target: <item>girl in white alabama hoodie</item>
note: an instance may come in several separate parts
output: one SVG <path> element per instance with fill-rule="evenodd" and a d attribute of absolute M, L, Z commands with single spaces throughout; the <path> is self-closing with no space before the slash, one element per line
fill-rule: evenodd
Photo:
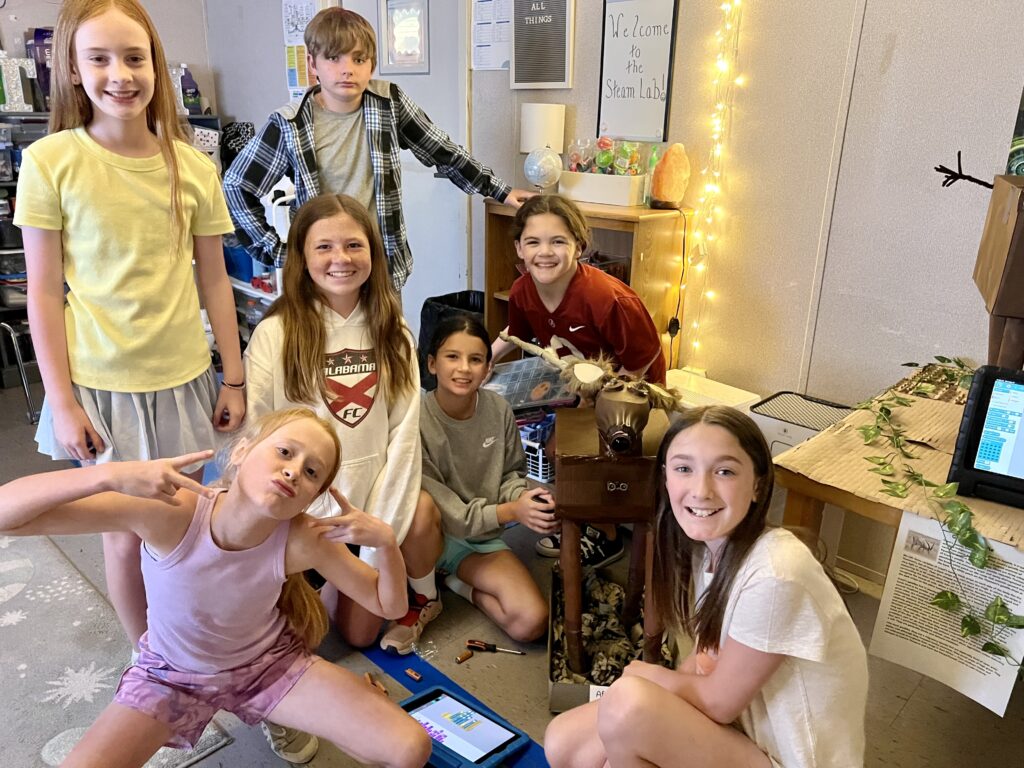
<path fill-rule="evenodd" d="M 255 418 L 266 412 L 306 404 L 334 425 L 342 447 L 342 464 L 334 485 L 352 505 L 391 524 L 401 548 L 413 593 L 409 614 L 394 625 L 419 630 L 440 612 L 441 605 L 434 583 L 433 567 L 444 546 L 438 514 L 428 506 L 418 507 L 421 476 L 421 453 L 419 431 L 419 381 L 414 346 L 391 283 L 380 233 L 364 206 L 346 195 L 320 195 L 301 206 L 290 225 L 282 294 L 255 329 L 245 354 L 248 412 Z M 344 639 L 358 648 L 373 644 L 384 622 L 342 595 L 338 599 L 335 621 Z M 309 513 L 319 518 L 339 514 L 332 498 Z M 364 548 L 359 556 L 372 565 L 375 553 Z M 329 607 L 335 595 L 323 595 Z"/>

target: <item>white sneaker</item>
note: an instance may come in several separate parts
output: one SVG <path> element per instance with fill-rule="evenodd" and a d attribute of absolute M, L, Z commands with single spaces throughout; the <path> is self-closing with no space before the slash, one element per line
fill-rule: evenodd
<path fill-rule="evenodd" d="M 420 637 L 426 625 L 433 620 L 442 612 L 443 607 L 440 597 L 429 599 L 422 595 L 415 594 L 405 617 L 396 621 L 390 626 L 381 639 L 379 644 L 382 649 L 390 653 L 401 655 L 405 655 L 413 651 L 413 645 Z"/>
<path fill-rule="evenodd" d="M 319 746 L 318 738 L 314 735 L 295 729 L 273 723 L 269 721 L 262 721 L 261 728 L 273 752 L 279 757 L 288 762 L 299 764 L 304 764 L 309 762 L 316 756 Z"/>

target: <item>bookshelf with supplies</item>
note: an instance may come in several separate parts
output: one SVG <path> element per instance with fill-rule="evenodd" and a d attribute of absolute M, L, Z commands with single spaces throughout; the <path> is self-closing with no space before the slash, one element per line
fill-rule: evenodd
<path fill-rule="evenodd" d="M 28 330 L 27 310 L 25 254 L 20 230 L 13 225 L 13 213 L 21 151 L 26 146 L 46 134 L 49 114 L 33 112 L 29 113 L 0 113 L 0 321 L 3 333 L 0 337 L 0 384 L 5 388 L 19 386 L 27 387 L 28 383 L 38 381 L 39 376 Z"/>

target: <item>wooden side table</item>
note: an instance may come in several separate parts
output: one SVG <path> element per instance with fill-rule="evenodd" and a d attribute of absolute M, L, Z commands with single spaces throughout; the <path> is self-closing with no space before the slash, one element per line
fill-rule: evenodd
<path fill-rule="evenodd" d="M 556 415 L 555 493 L 557 505 L 556 514 L 562 521 L 560 563 L 563 579 L 565 630 L 565 640 L 570 670 L 583 674 L 587 666 L 582 639 L 582 570 L 580 544 L 581 523 L 633 523 L 634 527 L 627 592 L 622 621 L 627 628 L 639 618 L 641 595 L 644 599 L 644 661 L 658 660 L 663 628 L 654 613 L 652 591 L 643 589 L 651 580 L 653 549 L 653 523 L 659 474 L 656 465 L 657 450 L 668 424 L 668 417 L 663 411 L 653 410 L 644 434 L 642 456 L 608 458 L 601 453 L 593 408 L 559 409 Z"/>

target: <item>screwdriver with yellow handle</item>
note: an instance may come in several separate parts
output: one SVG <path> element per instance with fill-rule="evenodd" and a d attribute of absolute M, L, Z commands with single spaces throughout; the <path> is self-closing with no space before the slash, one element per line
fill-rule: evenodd
<path fill-rule="evenodd" d="M 466 641 L 466 648 L 476 650 L 494 653 L 495 652 L 500 652 L 518 655 L 526 655 L 524 651 L 499 647 L 492 643 L 488 643 L 482 640 L 470 639 Z"/>

